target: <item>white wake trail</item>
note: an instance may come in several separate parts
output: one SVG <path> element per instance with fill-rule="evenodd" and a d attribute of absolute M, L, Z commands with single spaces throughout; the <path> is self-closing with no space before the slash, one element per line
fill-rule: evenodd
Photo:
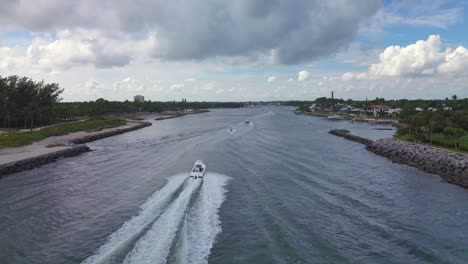
<path fill-rule="evenodd" d="M 123 224 L 123 226 L 111 235 L 105 244 L 101 246 L 96 254 L 88 258 L 83 262 L 84 264 L 99 263 L 107 263 L 112 262 L 116 254 L 122 254 L 122 251 L 148 227 L 161 213 L 165 206 L 169 203 L 172 196 L 182 185 L 187 178 L 186 173 L 169 178 L 167 184 L 158 191 L 153 194 L 141 207 L 140 213 Z"/>
<path fill-rule="evenodd" d="M 205 179 L 200 191 L 199 198 L 189 212 L 187 216 L 187 226 L 186 239 L 186 244 L 188 247 L 183 249 L 186 253 L 184 263 L 194 263 L 199 264 L 204 263 L 208 263 L 208 257 L 215 241 L 216 237 L 221 231 L 221 223 L 219 219 L 218 211 L 225 199 L 225 195 L 226 191 L 225 187 L 229 179 L 227 176 L 210 172 Z"/>
<path fill-rule="evenodd" d="M 177 233 L 178 228 L 185 215 L 190 202 L 190 198 L 202 181 L 190 179 L 185 185 L 183 190 L 180 194 L 166 209 L 161 215 L 159 219 L 155 222 L 151 228 L 136 244 L 133 250 L 125 258 L 124 263 L 132 263 L 141 264 L 150 263 L 152 264 L 165 263 L 169 254 L 171 246 Z"/>

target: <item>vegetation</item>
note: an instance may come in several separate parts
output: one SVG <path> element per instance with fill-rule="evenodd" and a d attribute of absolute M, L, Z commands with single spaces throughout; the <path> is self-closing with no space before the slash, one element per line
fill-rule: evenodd
<path fill-rule="evenodd" d="M 423 111 L 415 111 L 415 105 L 403 108 L 400 118 L 402 125 L 397 132 L 397 138 L 413 141 L 423 142 L 443 147 L 463 150 L 468 152 L 468 99 L 458 100 L 456 96 L 452 96 L 452 100 L 442 100 L 437 103 L 432 102 L 425 104 L 432 106 L 423 107 L 417 106 Z"/>
<path fill-rule="evenodd" d="M 386 100 L 383 98 L 376 98 L 373 100 L 359 101 L 327 98 L 323 97 L 319 98 L 312 102 L 296 102 L 292 103 L 302 111 L 308 111 L 308 107 L 313 104 L 319 105 L 324 108 L 332 109 L 337 105 L 348 105 L 352 107 L 361 108 L 371 105 L 386 105 L 395 108 L 400 108 L 401 110 L 398 118 L 401 125 L 397 132 L 396 137 L 403 140 L 427 143 L 446 148 L 468 151 L 468 98 L 460 99 L 455 95 L 443 100 L 409 100 L 405 99 L 399 100 Z"/>
<path fill-rule="evenodd" d="M 188 102 L 185 98 L 180 101 L 162 102 L 154 102 L 148 101 L 142 102 L 120 101 L 108 101 L 102 98 L 95 101 L 83 102 L 61 102 L 60 94 L 64 91 L 56 83 L 46 84 L 42 81 L 38 82 L 34 81 L 29 78 L 16 76 L 0 77 L 0 127 L 7 128 L 28 128 L 32 130 L 34 127 L 47 125 L 68 120 L 73 120 L 84 117 L 89 118 L 93 117 L 117 115 L 128 113 L 145 112 L 159 112 L 173 110 L 217 108 L 225 108 L 242 107 L 243 103 L 227 102 Z"/>
<path fill-rule="evenodd" d="M 64 135 L 75 132 L 82 131 L 87 131 L 98 130 L 106 128 L 114 127 L 126 124 L 127 123 L 123 120 L 115 118 L 105 118 L 101 119 L 97 119 L 82 121 L 54 126 L 35 131 L 19 132 L 14 132 L 4 135 L 0 135 L 0 149 L 5 148 L 18 147 L 32 144 L 33 142 L 37 141 L 53 136 L 59 136 Z"/>
<path fill-rule="evenodd" d="M 56 83 L 46 84 L 42 81 L 36 82 L 26 77 L 11 76 L 4 78 L 0 76 L 0 122 L 4 128 L 21 127 L 27 128 L 28 127 L 32 129 L 35 125 L 49 124 L 52 118 L 55 104 L 60 100 L 60 95 L 63 91 Z"/>
<path fill-rule="evenodd" d="M 189 109 L 225 108 L 235 108 L 244 106 L 240 103 L 230 102 L 187 102 L 184 98 L 180 101 L 160 102 L 144 101 L 146 102 L 132 102 L 127 100 L 123 102 L 115 101 L 110 101 L 100 98 L 95 101 L 62 103 L 57 104 L 55 109 L 59 118 L 67 120 L 74 117 L 87 116 L 118 115 L 127 113 L 144 112 L 154 112 L 171 111 Z"/>

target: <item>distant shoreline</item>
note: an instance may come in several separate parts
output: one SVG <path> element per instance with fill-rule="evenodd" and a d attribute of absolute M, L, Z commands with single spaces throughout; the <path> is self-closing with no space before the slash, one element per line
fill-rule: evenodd
<path fill-rule="evenodd" d="M 339 117 L 343 117 L 343 121 L 368 123 L 372 125 L 390 125 L 397 128 L 401 125 L 400 124 L 397 120 L 391 119 L 379 119 L 364 117 L 358 116 L 342 115 L 338 115 Z M 336 115 L 336 113 L 332 113 L 332 112 L 328 113 L 314 112 L 308 112 L 302 111 L 301 113 L 305 115 L 315 116 L 322 117 L 327 117 L 331 115 Z"/>
<path fill-rule="evenodd" d="M 210 110 L 204 109 L 202 110 L 198 110 L 183 112 L 177 111 L 173 113 L 169 112 L 170 113 L 161 117 L 154 118 L 154 120 L 158 121 L 163 120 L 176 118 L 181 117 L 187 115 L 194 114 L 198 114 L 210 112 Z M 168 113 L 167 111 L 166 113 Z"/>

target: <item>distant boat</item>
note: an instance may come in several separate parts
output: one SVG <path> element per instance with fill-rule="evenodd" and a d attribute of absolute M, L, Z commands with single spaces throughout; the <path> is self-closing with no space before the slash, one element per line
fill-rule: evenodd
<path fill-rule="evenodd" d="M 234 130 L 230 125 L 228 129 L 229 132 L 233 132 Z"/>
<path fill-rule="evenodd" d="M 206 166 L 201 160 L 197 160 L 194 165 L 190 173 L 190 177 L 193 177 L 194 179 L 201 178 L 205 175 L 206 170 Z"/>
<path fill-rule="evenodd" d="M 247 125 L 251 123 L 250 122 L 249 120 L 245 120 L 245 122 L 243 122 Z"/>

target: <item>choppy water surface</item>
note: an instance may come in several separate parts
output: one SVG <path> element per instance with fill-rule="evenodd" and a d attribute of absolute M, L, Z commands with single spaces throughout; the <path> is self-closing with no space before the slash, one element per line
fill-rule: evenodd
<path fill-rule="evenodd" d="M 468 191 L 440 181 L 438 177 L 420 172 L 410 167 L 394 164 L 365 150 L 363 146 L 328 134 L 329 129 L 346 128 L 357 134 L 371 138 L 392 136 L 393 131 L 378 130 L 369 125 L 327 121 L 320 118 L 293 115 L 289 108 L 277 108 L 216 110 L 209 113 L 155 122 L 152 127 L 95 142 L 90 145 L 96 150 L 78 157 L 64 159 L 37 169 L 0 179 L 0 263 L 9 263 L 468 263 Z M 196 159 L 204 159 L 209 171 L 203 182 L 187 179 L 187 174 Z M 242 123 L 247 119 L 253 123 L 248 125 Z"/>

